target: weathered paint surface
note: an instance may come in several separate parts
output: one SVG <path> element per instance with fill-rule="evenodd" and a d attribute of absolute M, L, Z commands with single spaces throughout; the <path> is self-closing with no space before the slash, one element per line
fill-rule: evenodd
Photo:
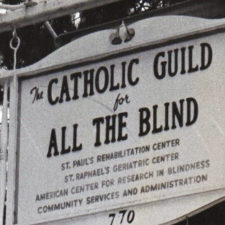
<path fill-rule="evenodd" d="M 161 202 L 173 210 L 172 205 L 185 201 L 186 207 L 181 207 L 178 216 L 194 210 L 192 202 L 183 196 L 196 194 L 197 207 L 210 202 L 224 195 L 224 154 L 223 150 L 225 122 L 223 118 L 224 104 L 222 104 L 224 95 L 223 76 L 225 69 L 223 64 L 224 42 L 224 33 L 214 34 L 196 39 L 189 36 L 192 31 L 184 28 L 184 23 L 194 22 L 200 26 L 194 29 L 199 34 L 199 30 L 213 29 L 217 26 L 223 26 L 223 21 L 211 21 L 179 17 L 158 18 L 159 23 L 175 24 L 179 29 L 162 32 L 158 27 L 150 26 L 152 19 L 132 25 L 135 30 L 135 36 L 133 40 L 120 46 L 112 46 L 108 38 L 113 31 L 105 31 L 90 35 L 69 45 L 32 67 L 18 71 L 18 76 L 26 78 L 31 74 L 29 79 L 20 79 L 19 135 L 17 165 L 17 175 L 12 172 L 15 149 L 11 151 L 9 180 L 12 188 L 14 186 L 12 176 L 17 176 L 16 194 L 18 198 L 16 224 L 34 224 L 90 214 L 87 218 L 81 217 L 75 219 L 77 224 L 90 219 L 93 214 L 99 213 L 95 224 L 100 224 L 107 220 L 111 223 L 113 213 L 117 214 L 122 208 L 127 210 L 128 221 L 124 222 L 142 225 L 149 221 L 154 221 L 156 225 L 176 218 L 167 210 L 168 215 L 164 217 L 153 209 Z M 154 214 L 144 214 L 144 220 L 140 211 L 152 209 Z M 149 146 L 149 151 L 138 151 L 141 146 Z M 115 121 L 115 129 L 106 125 Z M 93 82 L 88 82 L 88 77 L 93 76 Z M 31 77 L 41 72 L 45 72 L 37 77 Z M 105 155 L 111 152 L 114 158 Z M 8 192 L 12 197 L 13 189 Z M 176 53 L 178 61 L 174 63 Z M 86 60 L 86 64 L 77 64 Z M 169 40 L 173 40 L 170 44 L 165 43 Z M 110 140 L 106 138 L 108 131 Z M 151 36 L 154 28 L 156 33 Z M 112 134 L 115 130 L 115 140 Z"/>

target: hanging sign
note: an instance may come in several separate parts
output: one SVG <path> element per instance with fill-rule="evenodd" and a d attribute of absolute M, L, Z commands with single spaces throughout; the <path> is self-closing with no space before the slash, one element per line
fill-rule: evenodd
<path fill-rule="evenodd" d="M 225 66 L 223 60 L 224 45 L 222 43 L 224 34 L 207 37 L 152 49 L 139 50 L 81 66 L 72 66 L 33 77 L 20 79 L 18 152 L 17 215 L 18 224 L 33 224 L 52 221 L 140 204 L 218 189 L 225 187 L 224 175 L 225 167 L 224 161 L 225 155 L 223 148 L 225 141 L 224 136 L 225 124 L 224 115 L 225 109 L 224 98 L 225 94 L 224 83 Z"/>

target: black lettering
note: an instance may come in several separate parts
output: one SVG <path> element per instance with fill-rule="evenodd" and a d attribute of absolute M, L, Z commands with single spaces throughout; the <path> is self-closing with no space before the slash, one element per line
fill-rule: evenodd
<path fill-rule="evenodd" d="M 60 97 L 56 97 L 54 101 L 52 98 L 52 86 L 55 82 L 57 84 L 58 83 L 58 79 L 53 79 L 49 82 L 48 89 L 48 100 L 51 105 L 54 105 L 58 102 L 59 98 Z"/>
<path fill-rule="evenodd" d="M 159 127 L 157 127 L 157 113 L 158 105 L 154 105 L 156 106 L 153 106 L 153 131 L 152 132 L 153 134 L 156 133 L 162 132 L 162 125 Z"/>
<path fill-rule="evenodd" d="M 47 156 L 48 158 L 52 156 L 52 147 L 54 151 L 54 156 L 55 156 L 59 155 L 58 146 L 57 147 L 56 133 L 55 129 L 52 129 L 51 133 L 50 140 L 49 148 Z"/>
<path fill-rule="evenodd" d="M 194 46 L 190 46 L 188 47 L 189 51 L 189 68 L 188 73 L 192 73 L 198 71 L 199 67 L 198 69 L 198 65 L 197 64 L 194 68 L 193 63 L 193 52 Z"/>
<path fill-rule="evenodd" d="M 89 72 L 88 70 L 83 72 L 84 76 L 84 92 L 83 97 L 86 97 L 94 95 L 94 69 L 91 69 Z M 87 76 L 90 74 L 90 77 Z M 88 86 L 89 88 L 89 93 L 88 90 Z"/>
<path fill-rule="evenodd" d="M 168 72 L 171 77 L 175 76 L 177 74 L 178 68 L 178 49 L 175 49 L 174 52 L 174 54 L 173 53 L 173 51 L 168 51 Z M 174 71 L 172 71 L 172 64 L 174 64 Z M 174 56 L 174 58 L 172 61 L 172 56 L 173 54 Z"/>
<path fill-rule="evenodd" d="M 126 79 L 125 81 L 126 73 L 126 62 L 122 62 L 121 66 L 122 64 L 122 83 L 121 88 L 125 88 L 126 86 Z"/>
<path fill-rule="evenodd" d="M 120 89 L 119 88 L 119 84 L 118 82 L 115 86 L 114 81 L 114 73 L 115 65 L 111 65 L 110 68 L 111 74 L 110 79 L 111 77 L 111 81 L 110 84 L 111 82 L 110 89 L 108 90 L 112 91 Z"/>
<path fill-rule="evenodd" d="M 126 128 L 126 122 L 123 121 L 124 116 L 126 118 L 128 117 L 128 113 L 126 112 L 125 112 L 123 113 L 118 114 L 118 122 L 119 120 L 118 125 L 118 137 L 117 141 L 122 141 L 127 140 L 128 136 L 127 134 L 123 135 L 123 128 Z"/>
<path fill-rule="evenodd" d="M 63 97 L 65 94 L 66 98 L 66 101 L 70 101 L 71 99 L 69 92 L 68 82 L 67 80 L 67 76 L 65 76 L 64 75 L 61 89 L 60 100 L 59 98 L 59 103 L 62 103 L 63 101 Z"/>
<path fill-rule="evenodd" d="M 71 80 L 74 80 L 74 94 L 72 99 L 75 100 L 79 98 L 78 91 L 78 78 L 81 78 L 82 75 L 81 72 L 79 72 L 71 74 Z"/>
<path fill-rule="evenodd" d="M 66 154 L 70 152 L 71 151 L 71 147 L 70 146 L 66 149 L 65 145 L 66 133 L 66 127 L 63 127 L 61 128 L 62 132 L 62 147 L 61 154 Z"/>
<path fill-rule="evenodd" d="M 139 64 L 139 59 L 134 59 L 129 63 L 128 70 L 128 81 L 131 86 L 135 86 L 139 81 L 139 80 L 138 76 L 134 81 L 132 78 L 132 76 L 133 72 L 132 74 L 133 66 L 133 64 Z"/>
<path fill-rule="evenodd" d="M 181 49 L 181 70 L 180 74 L 186 74 L 186 57 L 185 52 L 186 54 L 186 49 L 187 48 L 183 47 Z"/>
<path fill-rule="evenodd" d="M 208 68 L 209 68 L 210 64 L 211 66 L 213 54 L 211 46 L 207 43 L 202 43 L 201 46 L 201 65 L 200 70 L 204 70 Z M 208 53 L 208 59 L 206 63 L 206 60 L 206 50 Z"/>
<path fill-rule="evenodd" d="M 149 132 L 151 127 L 149 121 L 151 114 L 150 110 L 147 108 L 141 108 L 140 110 L 139 108 L 140 115 L 139 126 L 140 124 L 139 132 L 139 136 L 144 136 L 148 134 Z"/>
<path fill-rule="evenodd" d="M 169 130 L 169 109 L 170 103 L 166 103 L 164 104 L 165 108 L 165 125 L 164 130 L 167 131 Z"/>
<path fill-rule="evenodd" d="M 96 86 L 96 89 L 98 93 L 104 93 L 106 90 L 108 86 L 109 80 L 109 76 L 108 71 L 106 67 L 101 67 L 97 70 L 95 82 Z M 100 80 L 103 80 L 101 81 L 105 80 L 104 81 L 104 84 L 102 88 L 100 88 Z M 104 74 L 104 79 L 103 78 L 100 79 L 100 74 Z"/>
<path fill-rule="evenodd" d="M 165 57 L 165 53 L 163 52 L 161 52 L 157 54 L 154 60 L 154 74 L 157 79 L 163 79 L 165 77 L 166 73 L 166 66 L 167 62 L 165 61 L 161 62 L 161 66 L 162 70 L 161 69 L 161 74 L 159 74 L 158 67 L 159 62 L 159 58 L 162 57 L 164 58 Z"/>
<path fill-rule="evenodd" d="M 81 143 L 78 147 L 77 144 L 77 134 L 78 130 L 77 132 L 78 126 L 78 124 L 74 124 L 73 127 L 73 149 L 72 150 L 73 152 L 77 151 L 82 150 L 82 145 Z"/>
<path fill-rule="evenodd" d="M 107 116 L 105 117 L 106 121 L 106 135 L 105 144 L 109 144 L 110 142 L 114 143 L 116 140 L 116 115 L 112 115 L 114 116 Z M 110 130 L 111 132 L 111 141 L 110 138 Z M 111 118 L 112 120 L 111 124 L 110 125 Z"/>
<path fill-rule="evenodd" d="M 176 123 L 175 121 L 176 117 L 179 124 L 181 128 L 182 126 L 183 128 L 183 106 L 184 100 L 180 100 L 179 103 L 180 101 L 180 112 L 179 112 L 176 102 L 172 102 L 172 117 L 173 115 L 172 120 L 172 129 L 176 129 Z"/>
<path fill-rule="evenodd" d="M 102 142 L 101 144 L 100 135 L 100 124 L 103 124 L 104 122 L 104 118 L 102 117 L 98 118 L 97 118 L 93 120 L 93 126 L 97 125 L 96 126 L 96 141 L 94 145 L 95 145 L 95 147 L 101 146 Z"/>
<path fill-rule="evenodd" d="M 197 121 L 198 115 L 198 105 L 197 101 L 193 98 L 188 98 L 186 99 L 187 103 L 187 119 L 186 126 L 189 126 L 193 124 Z M 191 111 L 193 111 L 193 118 L 191 115 Z M 191 105 L 193 105 L 193 109 L 191 109 Z"/>

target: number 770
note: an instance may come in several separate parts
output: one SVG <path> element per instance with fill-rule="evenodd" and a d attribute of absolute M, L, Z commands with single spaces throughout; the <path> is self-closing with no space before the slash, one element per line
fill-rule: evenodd
<path fill-rule="evenodd" d="M 121 225 L 124 221 L 125 216 L 126 214 L 126 219 L 129 224 L 130 224 L 134 221 L 135 217 L 135 212 L 132 210 L 128 212 L 126 211 L 128 210 L 123 210 L 119 211 L 119 214 L 121 214 L 121 218 L 120 223 Z M 110 216 L 108 217 L 112 217 L 112 220 L 110 225 L 113 225 L 116 214 L 117 213 L 113 213 L 108 215 Z"/>

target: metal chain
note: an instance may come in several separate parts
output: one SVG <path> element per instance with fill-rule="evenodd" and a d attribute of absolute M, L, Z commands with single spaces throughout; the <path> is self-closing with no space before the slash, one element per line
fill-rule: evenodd
<path fill-rule="evenodd" d="M 17 58 L 17 52 L 19 48 L 20 44 L 20 39 L 17 35 L 16 29 L 14 29 L 13 33 L 13 37 L 10 42 L 10 47 L 14 52 L 14 57 L 13 70 L 16 70 Z M 14 48 L 13 44 L 14 40 L 16 42 L 16 46 Z"/>

